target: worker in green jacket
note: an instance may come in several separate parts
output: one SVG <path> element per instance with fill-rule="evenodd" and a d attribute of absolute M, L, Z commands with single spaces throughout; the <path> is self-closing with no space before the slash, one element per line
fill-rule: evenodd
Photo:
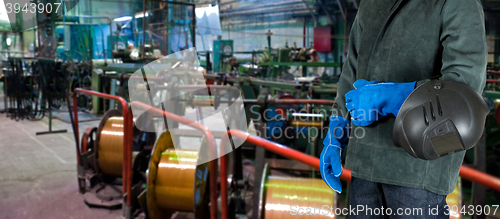
<path fill-rule="evenodd" d="M 349 206 L 359 211 L 351 211 L 348 218 L 385 218 L 390 213 L 390 218 L 448 218 L 449 209 L 446 205 L 446 195 L 454 190 L 465 151 L 445 156 L 435 160 L 423 160 L 412 157 L 401 148 L 394 146 L 392 139 L 393 127 L 396 115 L 407 96 L 419 85 L 432 79 L 448 80 L 467 84 L 481 94 L 486 80 L 487 51 L 483 10 L 479 0 L 358 0 L 358 11 L 350 33 L 347 58 L 339 82 L 328 134 L 325 139 L 323 151 L 320 158 L 321 175 L 325 182 L 333 189 L 340 193 L 342 187 L 338 178 L 342 172 L 340 153 L 346 152 L 345 167 L 352 170 L 352 178 L 349 197 Z M 382 210 L 382 214 L 376 215 L 375 208 Z M 403 211 L 407 208 L 414 209 L 411 213 Z"/>

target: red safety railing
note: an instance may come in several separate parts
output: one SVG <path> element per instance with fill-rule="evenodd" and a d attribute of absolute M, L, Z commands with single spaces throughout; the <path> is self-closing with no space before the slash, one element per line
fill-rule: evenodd
<path fill-rule="evenodd" d="M 131 175 L 132 147 L 132 133 L 133 123 L 132 116 L 127 103 L 122 97 L 76 88 L 73 97 L 73 107 L 75 122 L 75 132 L 79 133 L 78 124 L 77 104 L 76 93 L 82 93 L 107 99 L 116 100 L 121 103 L 124 117 L 124 145 L 123 188 L 122 193 L 131 194 L 132 174 Z M 229 130 L 223 137 L 221 143 L 221 150 L 228 142 L 229 136 L 244 139 L 250 143 L 290 159 L 296 160 L 319 170 L 319 159 L 271 141 L 247 133 L 239 130 Z M 216 147 L 215 138 L 208 128 L 200 124 L 171 113 L 162 110 L 143 103 L 133 101 L 132 105 L 149 110 L 150 112 L 165 116 L 173 120 L 199 130 L 205 134 L 211 154 L 216 153 Z M 500 178 L 478 171 L 466 166 L 462 166 L 460 172 L 460 176 L 465 179 L 482 184 L 495 190 L 500 191 Z M 218 215 L 217 200 L 217 160 L 215 159 L 210 162 L 210 212 L 211 219 L 217 219 Z M 228 214 L 227 209 L 227 155 L 220 157 L 221 167 L 221 219 L 227 219 Z M 351 178 L 351 170 L 344 168 L 343 172 L 340 177 L 341 180 L 349 182 Z M 127 204 L 131 206 L 131 196 L 127 194 Z M 300 100 L 308 103 L 312 100 Z M 79 138 L 79 134 L 76 143 L 78 147 Z M 312 103 L 315 104 L 326 104 L 326 102 L 320 103 Z M 216 158 L 215 154 L 210 155 Z M 297 105 L 297 102 L 292 103 Z"/>
<path fill-rule="evenodd" d="M 77 150 L 78 150 L 79 138 L 79 124 L 78 119 L 77 98 L 77 94 L 80 93 L 89 94 L 87 95 L 96 96 L 105 99 L 116 100 L 121 104 L 122 108 L 123 115 L 124 121 L 124 131 L 123 140 L 124 143 L 123 168 L 122 172 L 123 180 L 122 194 L 131 194 L 132 174 L 132 170 L 131 166 L 132 160 L 132 145 L 133 125 L 133 121 L 129 110 L 127 101 L 121 97 L 88 90 L 76 88 L 73 94 L 73 112 L 75 121 L 75 125 L 74 129 L 77 134 L 76 137 Z M 127 195 L 126 203 L 130 206 L 131 204 L 131 195 Z M 77 156 L 79 155 L 79 151 L 77 151 Z"/>
<path fill-rule="evenodd" d="M 479 183 L 485 186 L 500 192 L 500 178 L 493 176 L 477 170 L 471 168 L 463 165 L 460 170 L 460 175 L 462 178 L 470 181 Z"/>
<path fill-rule="evenodd" d="M 263 148 L 290 159 L 298 161 L 308 165 L 315 168 L 319 170 L 320 169 L 319 162 L 319 158 L 314 157 L 301 152 L 257 136 L 249 135 L 251 134 L 238 130 L 229 130 L 222 138 L 220 148 L 223 149 L 228 142 L 230 136 L 234 138 L 246 139 L 246 142 L 250 143 Z M 221 179 L 221 219 L 227 219 L 227 200 L 228 195 L 227 194 L 227 155 L 225 155 L 220 158 L 221 167 L 220 165 Z M 351 176 L 351 171 L 344 168 L 343 172 L 339 178 L 344 181 L 350 182 Z M 220 153 L 224 154 L 223 152 Z"/>
<path fill-rule="evenodd" d="M 492 70 L 487 70 L 487 73 L 494 74 L 500 74 L 500 71 Z"/>
<path fill-rule="evenodd" d="M 494 79 L 487 79 L 486 82 L 489 83 L 500 83 L 500 80 Z"/>
<path fill-rule="evenodd" d="M 134 101 L 131 105 L 145 109 L 152 113 L 164 116 L 175 121 L 191 127 L 196 129 L 204 133 L 208 143 L 208 147 L 210 151 L 212 158 L 216 157 L 216 145 L 214 136 L 208 128 L 200 124 L 184 118 L 175 114 L 168 112 L 162 110 L 140 102 Z M 209 176 L 210 190 L 210 213 L 211 219 L 218 219 L 217 196 L 217 178 L 218 172 L 217 165 L 217 159 L 213 159 L 215 160 L 210 161 L 210 172 Z"/>
<path fill-rule="evenodd" d="M 220 148 L 223 149 L 228 142 L 229 136 L 244 139 L 248 142 L 290 159 L 296 160 L 319 170 L 319 159 L 296 150 L 287 147 L 250 134 L 239 130 L 230 130 L 223 136 Z M 464 179 L 482 184 L 497 191 L 500 191 L 500 178 L 478 171 L 466 166 L 462 166 L 460 170 L 460 176 Z M 220 157 L 221 167 L 221 209 L 222 219 L 227 219 L 227 211 L 223 210 L 227 207 L 227 155 Z M 339 178 L 343 181 L 351 182 L 351 170 L 344 168 L 343 172 Z"/>

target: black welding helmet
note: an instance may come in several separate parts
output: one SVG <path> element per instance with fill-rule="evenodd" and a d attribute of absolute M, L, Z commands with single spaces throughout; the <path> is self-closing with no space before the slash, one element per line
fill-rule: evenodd
<path fill-rule="evenodd" d="M 394 145 L 404 148 L 411 156 L 426 160 L 433 160 L 448 154 L 472 148 L 479 140 L 483 132 L 485 122 L 489 109 L 485 101 L 481 95 L 470 87 L 464 84 L 450 81 L 432 80 L 416 88 L 408 97 L 403 104 L 395 120 L 393 131 L 393 141 Z"/>

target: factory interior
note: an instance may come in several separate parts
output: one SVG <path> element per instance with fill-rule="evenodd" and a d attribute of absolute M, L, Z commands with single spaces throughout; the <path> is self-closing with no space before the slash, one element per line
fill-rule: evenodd
<path fill-rule="evenodd" d="M 4 0 L 0 7 L 0 151 L 0 219 L 69 218 L 122 218 L 265 219 L 304 218 L 349 218 L 347 213 L 334 210 L 349 208 L 351 171 L 345 167 L 341 176 L 342 193 L 335 192 L 323 180 L 320 171 L 320 159 L 337 92 L 337 86 L 349 49 L 349 35 L 358 11 L 359 1 L 355 0 L 23 0 Z M 500 44 L 500 4 L 499 0 L 476 0 L 483 7 L 488 55 L 486 84 L 482 96 L 489 108 L 481 138 L 473 148 L 467 150 L 454 191 L 446 196 L 451 218 L 500 218 L 500 137 L 500 90 Z M 305 209 L 321 209 L 320 213 L 308 214 Z M 470 206 L 475 210 L 474 214 L 467 213 Z"/>

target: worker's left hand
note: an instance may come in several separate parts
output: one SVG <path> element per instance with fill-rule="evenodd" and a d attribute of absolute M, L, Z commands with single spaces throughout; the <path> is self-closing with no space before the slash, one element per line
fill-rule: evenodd
<path fill-rule="evenodd" d="M 346 118 L 336 115 L 332 115 L 330 118 L 329 128 L 326 136 L 323 142 L 324 147 L 320 156 L 320 171 L 322 178 L 327 185 L 333 190 L 341 194 L 342 189 L 342 185 L 339 178 L 343 171 L 341 163 L 341 153 L 343 149 L 347 146 L 349 138 L 349 122 Z"/>
<path fill-rule="evenodd" d="M 369 81 L 361 79 L 355 82 L 354 85 L 355 89 L 348 92 L 345 96 L 347 110 L 350 112 L 352 122 L 357 126 L 367 126 L 384 117 L 391 114 L 397 116 L 400 108 L 410 93 L 414 90 L 416 82 L 402 83 L 380 83 L 376 81 Z"/>

